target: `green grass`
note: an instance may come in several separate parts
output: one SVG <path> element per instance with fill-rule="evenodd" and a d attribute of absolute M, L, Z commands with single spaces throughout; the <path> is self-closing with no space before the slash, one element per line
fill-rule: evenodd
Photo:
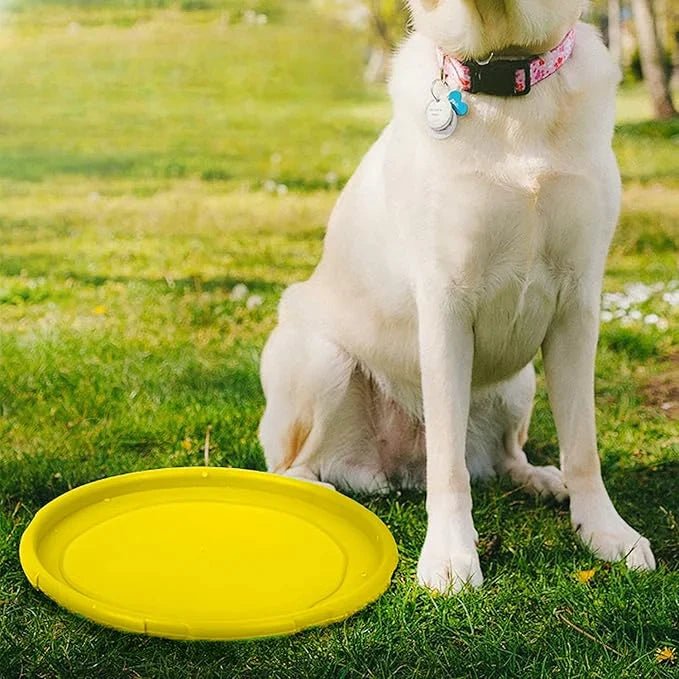
<path fill-rule="evenodd" d="M 673 321 L 668 331 L 634 321 L 604 323 L 596 375 L 599 436 L 605 479 L 622 515 L 651 539 L 660 564 L 657 573 L 639 574 L 597 562 L 573 537 L 565 507 L 542 503 L 500 482 L 474 488 L 475 515 L 486 582 L 482 590 L 448 598 L 432 596 L 414 585 L 415 565 L 426 527 L 422 494 L 403 494 L 364 500 L 392 529 L 402 557 L 391 588 L 377 603 L 344 623 L 283 639 L 223 644 L 173 642 L 111 632 L 65 612 L 29 586 L 17 562 L 20 535 L 40 506 L 74 486 L 112 474 L 161 466 L 200 464 L 205 430 L 212 425 L 212 463 L 262 469 L 263 461 L 255 433 L 263 402 L 257 375 L 258 352 L 274 323 L 277 298 L 286 285 L 309 275 L 321 252 L 324 225 L 338 190 L 390 115 L 383 88 L 366 87 L 361 79 L 363 37 L 309 13 L 303 2 L 250 2 L 272 17 L 266 26 L 248 26 L 241 20 L 244 4 L 230 0 L 193 3 L 101 0 L 90 4 L 36 1 L 13 4 L 0 23 L 0 81 L 5 94 L 0 112 L 0 677 L 336 678 L 389 677 L 670 677 L 673 669 L 654 661 L 656 648 L 678 644 L 679 556 L 676 422 L 668 419 L 666 385 L 677 381 L 677 315 L 655 295 L 643 308 Z M 629 282 L 667 282 L 677 277 L 679 160 L 677 123 L 650 124 L 644 90 L 634 86 L 620 93 L 620 127 L 615 142 L 625 182 L 624 211 L 607 270 L 606 291 L 621 291 Z M 539 391 L 528 453 L 541 464 L 558 460 L 556 437 L 543 388 Z M 230 298 L 231 287 L 243 281 L 264 303 L 253 311 Z M 577 582 L 576 571 L 597 567 L 590 584 Z M 280 196 L 263 188 L 282 184 L 290 191 Z"/>

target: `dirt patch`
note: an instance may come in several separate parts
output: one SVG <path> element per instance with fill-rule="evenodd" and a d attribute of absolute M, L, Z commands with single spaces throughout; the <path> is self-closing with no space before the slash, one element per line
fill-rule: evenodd
<path fill-rule="evenodd" d="M 641 390 L 646 404 L 659 410 L 670 419 L 675 420 L 679 420 L 679 353 L 676 353 L 671 356 L 669 369 L 652 377 Z"/>

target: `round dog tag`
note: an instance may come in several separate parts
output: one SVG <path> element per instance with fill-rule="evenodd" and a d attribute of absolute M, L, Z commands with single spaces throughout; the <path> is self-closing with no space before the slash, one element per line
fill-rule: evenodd
<path fill-rule="evenodd" d="M 445 139 L 451 136 L 455 130 L 457 126 L 458 120 L 458 116 L 453 110 L 452 116 L 448 124 L 445 128 L 439 130 L 429 129 L 431 134 L 434 139 L 441 140 Z"/>
<path fill-rule="evenodd" d="M 428 105 L 426 111 L 427 122 L 432 131 L 440 132 L 448 127 L 455 116 L 455 113 L 451 104 L 448 99 L 443 98 L 439 100 L 433 99 Z"/>

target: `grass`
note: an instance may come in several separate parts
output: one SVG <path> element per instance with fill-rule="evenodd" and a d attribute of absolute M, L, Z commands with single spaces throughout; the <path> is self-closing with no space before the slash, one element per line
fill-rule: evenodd
<path fill-rule="evenodd" d="M 302 2 L 250 4 L 271 17 L 264 27 L 242 21 L 243 4 L 228 0 L 193 3 L 103 1 L 89 4 L 37 1 L 11 5 L 0 21 L 0 79 L 5 93 L 0 117 L 0 677 L 228 677 L 232 678 L 487 677 L 670 677 L 673 669 L 654 660 L 657 648 L 677 645 L 679 535 L 677 529 L 677 435 L 666 407 L 678 357 L 677 315 L 655 297 L 646 306 L 674 322 L 666 331 L 639 322 L 603 324 L 597 372 L 599 436 L 605 479 L 622 515 L 653 540 L 659 571 L 643 575 L 597 561 L 575 541 L 565 508 L 542 503 L 500 482 L 474 488 L 475 513 L 486 583 L 482 590 L 444 599 L 416 588 L 413 575 L 426 524 L 422 495 L 402 494 L 363 500 L 387 522 L 398 542 L 401 558 L 392 587 L 377 603 L 344 623 L 287 638 L 226 644 L 182 643 L 116 633 L 66 613 L 28 585 L 17 561 L 20 535 L 40 506 L 74 486 L 115 473 L 164 466 L 200 464 L 203 434 L 212 425 L 212 463 L 262 469 L 263 461 L 255 433 L 263 402 L 257 375 L 258 353 L 274 322 L 277 299 L 286 285 L 309 275 L 321 251 L 324 224 L 337 192 L 390 114 L 383 90 L 362 84 L 361 36 L 307 12 Z M 615 143 L 625 183 L 624 212 L 608 266 L 605 289 L 618 292 L 631 282 L 666 283 L 676 276 L 679 227 L 677 124 L 648 122 L 644 91 L 635 86 L 620 93 L 620 124 Z M 538 396 L 529 445 L 530 457 L 544 464 L 558 459 L 555 433 L 543 388 Z M 264 302 L 252 311 L 229 296 L 235 284 L 243 283 Z M 588 585 L 577 581 L 576 572 L 597 568 Z"/>

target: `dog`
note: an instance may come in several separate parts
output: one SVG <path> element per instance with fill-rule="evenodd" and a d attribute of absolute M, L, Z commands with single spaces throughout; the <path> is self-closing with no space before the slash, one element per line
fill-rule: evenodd
<path fill-rule="evenodd" d="M 413 30 L 394 57 L 389 87 L 394 115 L 343 190 L 329 220 L 321 262 L 307 281 L 291 285 L 280 299 L 278 323 L 263 349 L 260 375 L 267 404 L 258 431 L 269 471 L 361 493 L 381 493 L 398 486 L 426 488 L 427 530 L 417 569 L 419 584 L 447 594 L 482 584 L 469 480 L 503 474 L 538 494 L 570 499 L 571 522 L 581 539 L 600 559 L 625 561 L 633 570 L 656 567 L 649 541 L 626 523 L 615 509 L 602 482 L 595 430 L 594 369 L 604 262 L 619 214 L 621 182 L 611 145 L 619 71 L 594 28 L 580 21 L 584 0 L 409 0 Z M 524 452 L 535 390 L 533 359 L 542 350 L 546 380 L 560 444 L 560 468 L 530 465 Z"/>

